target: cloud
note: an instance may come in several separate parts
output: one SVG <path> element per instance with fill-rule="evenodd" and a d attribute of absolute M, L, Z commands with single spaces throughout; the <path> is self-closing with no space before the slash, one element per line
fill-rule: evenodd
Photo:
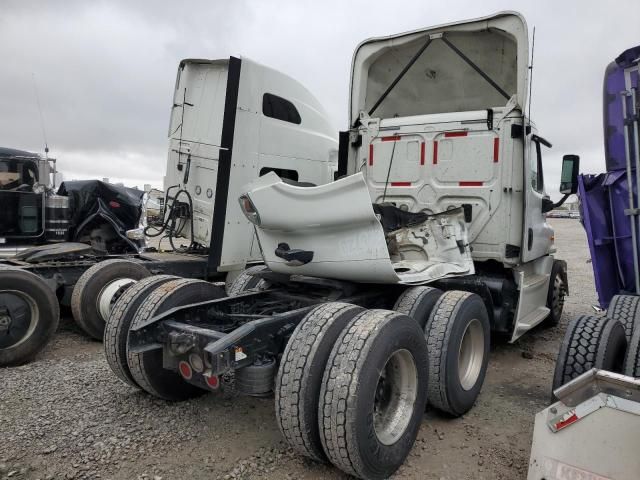
<path fill-rule="evenodd" d="M 617 1 L 614 8 L 604 2 L 566 1 L 512 2 L 507 0 L 431 2 L 417 0 L 379 1 L 251 1 L 217 2 L 207 1 L 175 2 L 146 0 L 89 2 L 77 0 L 61 2 L 5 0 L 0 21 L 0 54 L 4 67 L 0 82 L 0 141 L 1 145 L 41 151 L 43 142 L 34 94 L 33 73 L 39 92 L 49 144 L 67 178 L 90 176 L 126 179 L 139 183 L 161 183 L 166 155 L 166 137 L 175 73 L 179 60 L 186 57 L 223 58 L 232 55 L 244 55 L 289 74 L 307 86 L 325 106 L 338 130 L 347 125 L 347 106 L 351 56 L 356 45 L 365 38 L 394 33 L 515 8 L 523 12 L 531 29 L 536 26 L 532 113 L 541 133 L 555 145 L 545 156 L 546 183 L 556 192 L 562 153 L 580 153 L 583 172 L 604 170 L 602 127 L 602 79 L 605 66 L 623 50 L 636 44 L 640 3 L 635 0 Z"/>

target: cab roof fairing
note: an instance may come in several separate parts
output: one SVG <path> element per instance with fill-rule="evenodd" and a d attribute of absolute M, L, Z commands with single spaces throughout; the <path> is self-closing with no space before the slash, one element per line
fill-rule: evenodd
<path fill-rule="evenodd" d="M 314 129 L 328 138 L 333 138 L 337 129 L 326 120 L 329 116 L 324 107 L 316 97 L 299 81 L 285 73 L 262 64 L 244 56 L 233 56 L 241 60 L 241 64 L 253 70 L 253 78 L 255 78 L 255 72 L 259 72 L 261 80 L 260 95 L 250 99 L 256 105 L 243 105 L 252 111 L 261 111 L 262 105 L 262 93 L 270 93 L 283 97 L 297 104 L 303 104 L 314 113 L 312 123 L 304 127 Z M 180 77 L 182 72 L 187 64 L 197 64 L 228 65 L 230 57 L 221 59 L 186 58 L 180 61 L 175 83 L 174 104 L 179 100 L 177 90 L 180 84 Z M 243 98 L 239 98 L 239 107 L 242 107 Z M 256 94 L 255 90 L 249 93 Z M 168 130 L 171 131 L 171 124 Z M 244 101 L 249 100 L 245 97 Z"/>
<path fill-rule="evenodd" d="M 428 36 L 457 32 L 461 33 L 480 32 L 485 32 L 491 29 L 500 31 L 510 36 L 515 41 L 516 47 L 517 65 L 515 73 L 516 77 L 516 88 L 514 93 L 516 98 L 516 108 L 522 110 L 526 102 L 528 90 L 529 44 L 528 31 L 525 19 L 520 13 L 513 11 L 505 11 L 484 17 L 439 25 L 388 36 L 371 38 L 362 42 L 357 46 L 353 56 L 350 86 L 349 117 L 351 126 L 358 120 L 361 111 L 367 111 L 366 104 L 367 82 L 370 68 L 375 60 L 391 49 L 400 47 L 417 41 L 426 40 Z M 396 76 L 404 65 L 403 61 L 391 78 Z M 486 82 L 478 74 L 475 80 L 479 82 Z M 487 108 L 501 106 L 499 105 L 487 105 Z M 506 98 L 503 104 L 508 104 Z M 474 107 L 467 110 L 475 110 Z M 455 56 L 452 50 L 451 54 Z"/>

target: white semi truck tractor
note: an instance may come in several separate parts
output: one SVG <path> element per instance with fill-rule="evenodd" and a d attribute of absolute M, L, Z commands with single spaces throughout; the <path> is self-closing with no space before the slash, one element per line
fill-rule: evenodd
<path fill-rule="evenodd" d="M 33 248 L 0 262 L 0 366 L 22 363 L 29 360 L 42 349 L 58 325 L 58 303 L 71 306 L 75 321 L 92 338 L 103 340 L 105 322 L 116 299 L 137 282 L 153 275 L 221 281 L 234 276 L 252 262 L 262 261 L 252 225 L 245 218 L 237 201 L 245 183 L 273 171 L 286 181 L 317 186 L 333 180 L 337 164 L 337 136 L 322 106 L 308 90 L 289 76 L 246 58 L 231 57 L 217 60 L 187 59 L 180 62 L 171 105 L 168 154 L 164 179 L 165 201 L 164 219 L 161 226 L 135 229 L 125 233 L 133 240 L 144 240 L 145 236 L 167 237 L 174 249 L 168 252 L 145 250 L 135 254 L 97 254 L 88 244 L 64 243 Z"/>
<path fill-rule="evenodd" d="M 164 399 L 180 400 L 233 383 L 236 392 L 259 396 L 275 393 L 276 417 L 284 437 L 296 451 L 314 460 L 329 462 L 359 478 L 387 478 L 403 463 L 413 444 L 427 403 L 456 417 L 470 410 L 480 393 L 486 372 L 492 335 L 504 335 L 512 342 L 541 322 L 558 323 L 568 288 L 565 263 L 554 257 L 553 232 L 544 215 L 555 206 L 545 191 L 542 155 L 551 144 L 540 136 L 525 113 L 528 84 L 528 33 L 523 17 L 508 11 L 483 18 L 366 40 L 357 47 L 352 64 L 348 130 L 340 134 L 337 181 L 316 186 L 294 184 L 272 171 L 243 186 L 238 204 L 245 216 L 243 226 L 254 228 L 264 263 L 237 276 L 226 299 L 210 284 L 172 280 L 138 294 L 129 289 L 117 302 L 106 324 L 114 339 L 114 372 L 128 384 Z M 575 191 L 578 158 L 566 155 L 563 166 L 573 172 L 562 188 L 565 195 Z"/>

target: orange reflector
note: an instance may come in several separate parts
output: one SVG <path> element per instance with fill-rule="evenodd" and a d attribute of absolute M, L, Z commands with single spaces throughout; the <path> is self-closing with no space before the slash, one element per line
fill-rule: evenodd
<path fill-rule="evenodd" d="M 557 430 L 559 430 L 568 426 L 575 422 L 579 419 L 575 413 L 566 419 L 557 423 L 556 424 L 555 426 Z"/>

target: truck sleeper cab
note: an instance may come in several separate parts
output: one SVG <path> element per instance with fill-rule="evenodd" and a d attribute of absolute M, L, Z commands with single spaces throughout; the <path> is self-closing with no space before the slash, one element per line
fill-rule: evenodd
<path fill-rule="evenodd" d="M 227 280 L 244 269 L 247 263 L 261 259 L 252 224 L 243 214 L 237 202 L 243 184 L 273 171 L 290 181 L 319 185 L 331 181 L 337 166 L 337 136 L 319 102 L 307 89 L 291 77 L 246 58 L 231 57 L 217 60 L 185 59 L 180 63 L 172 98 L 168 153 L 164 182 L 167 199 L 162 226 L 157 230 L 151 227 L 129 230 L 125 235 L 136 234 L 135 240 L 145 240 L 144 234 L 186 238 L 187 247 L 168 252 L 144 251 L 134 254 L 100 251 L 82 243 L 60 243 L 32 248 L 0 263 L 0 342 L 0 366 L 26 362 L 42 349 L 54 332 L 58 321 L 58 302 L 72 307 L 74 319 L 89 336 L 102 341 L 106 321 L 117 298 L 152 273 L 213 280 Z M 99 208 L 89 211 L 75 210 L 78 225 L 90 225 L 85 231 L 93 233 L 93 218 L 104 212 L 124 211 L 125 203 L 131 203 L 126 190 L 94 181 L 64 182 L 69 197 L 88 199 Z M 3 189 L 21 182 L 15 167 L 1 169 L 5 151 L 0 148 L 0 197 L 18 199 L 32 217 L 20 220 L 21 224 L 42 234 L 40 221 L 43 217 L 33 205 L 45 205 L 44 194 Z M 15 216 L 0 216 L 0 225 L 14 228 Z M 25 286 L 14 292 L 17 276 Z M 12 158 L 28 152 L 9 151 Z M 5 235 L 0 232 L 0 249 Z M 6 273 L 4 267 L 12 267 L 12 273 Z M 49 312 L 46 317 L 37 313 Z"/>

